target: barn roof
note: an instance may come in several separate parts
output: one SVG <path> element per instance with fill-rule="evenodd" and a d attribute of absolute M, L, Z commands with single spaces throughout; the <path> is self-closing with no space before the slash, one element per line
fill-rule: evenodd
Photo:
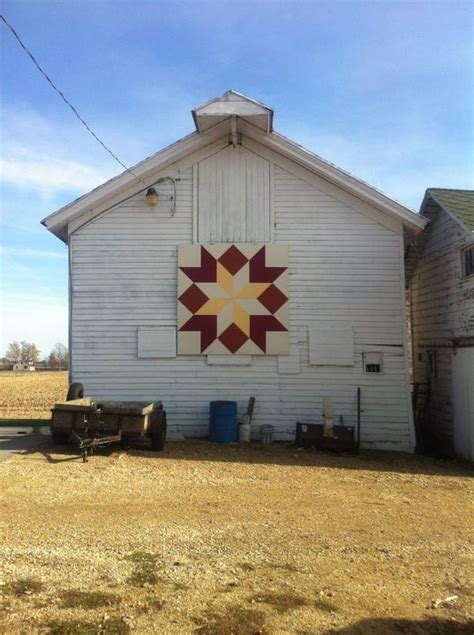
<path fill-rule="evenodd" d="M 192 110 L 192 115 L 198 132 L 201 132 L 230 117 L 239 117 L 268 133 L 272 132 L 273 120 L 273 110 L 262 103 L 241 94 L 233 90 L 229 90 L 221 96 L 213 99 Z"/>
<path fill-rule="evenodd" d="M 168 146 L 58 210 L 41 221 L 46 228 L 66 243 L 68 239 L 68 223 L 84 215 L 91 219 L 97 214 L 148 188 L 146 183 L 153 184 L 150 180 L 157 171 L 162 170 L 195 151 L 230 133 L 240 132 L 259 142 L 377 209 L 402 221 L 406 228 L 418 232 L 426 226 L 426 219 L 359 179 L 299 145 L 273 130 L 273 110 L 257 101 L 234 91 L 228 91 L 221 96 L 207 102 L 192 111 L 197 131 Z"/>
<path fill-rule="evenodd" d="M 474 232 L 474 190 L 465 190 L 434 188 L 428 188 L 426 192 L 425 199 L 422 205 L 421 214 L 426 206 L 426 199 L 431 198 L 449 214 L 470 232 Z"/>

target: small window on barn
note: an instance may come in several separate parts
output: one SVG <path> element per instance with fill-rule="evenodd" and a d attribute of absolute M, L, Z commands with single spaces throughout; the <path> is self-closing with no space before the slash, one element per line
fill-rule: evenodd
<path fill-rule="evenodd" d="M 383 367 L 383 353 L 379 352 L 366 352 L 362 354 L 363 360 L 363 366 L 364 372 L 369 373 L 382 373 Z"/>
<path fill-rule="evenodd" d="M 474 245 L 462 251 L 462 269 L 464 277 L 469 275 L 474 274 Z"/>

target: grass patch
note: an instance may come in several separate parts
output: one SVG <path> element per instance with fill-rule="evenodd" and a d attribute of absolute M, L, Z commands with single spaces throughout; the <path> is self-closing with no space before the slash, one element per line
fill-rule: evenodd
<path fill-rule="evenodd" d="M 112 617 L 100 622 L 95 622 L 76 620 L 53 621 L 46 624 L 47 632 L 50 635 L 98 635 L 96 634 L 127 635 L 130 631 L 130 627 L 118 617 Z"/>
<path fill-rule="evenodd" d="M 95 609 L 100 607 L 116 605 L 120 602 L 120 598 L 112 594 L 98 591 L 90 591 L 92 592 L 73 590 L 60 592 L 59 597 L 62 602 L 63 608 L 76 608 Z"/>
<path fill-rule="evenodd" d="M 142 587 L 146 585 L 154 585 L 158 583 L 159 579 L 156 573 L 156 568 L 158 559 L 158 555 L 147 552 L 138 551 L 131 554 L 126 558 L 134 565 L 133 570 L 127 581 L 130 584 L 137 587 Z"/>
<path fill-rule="evenodd" d="M 299 570 L 296 566 L 291 563 L 273 563 L 269 566 L 274 569 L 282 569 L 288 571 L 297 573 Z"/>
<path fill-rule="evenodd" d="M 265 619 L 265 615 L 263 612 L 237 607 L 231 607 L 222 613 L 217 613 L 209 611 L 200 619 L 197 627 L 194 632 L 199 635 L 228 635 L 232 634 L 239 635 L 266 635 L 269 633 L 264 629 Z"/>
<path fill-rule="evenodd" d="M 311 607 L 324 612 L 333 613 L 338 610 L 337 606 L 323 599 L 310 600 L 310 599 L 295 594 L 285 593 L 268 592 L 254 595 L 251 599 L 254 602 L 268 604 L 281 614 L 295 608 L 302 607 Z"/>
<path fill-rule="evenodd" d="M 316 599 L 312 604 L 316 609 L 330 613 L 333 613 L 339 611 L 338 607 L 334 604 L 325 600 L 321 599 Z"/>
<path fill-rule="evenodd" d="M 4 586 L 4 590 L 7 594 L 14 595 L 18 597 L 40 593 L 44 587 L 43 583 L 36 579 L 31 577 L 21 578 L 11 582 Z"/>
<path fill-rule="evenodd" d="M 272 606 L 276 610 L 281 613 L 285 612 L 291 609 L 303 606 L 311 606 L 312 604 L 309 600 L 299 595 L 288 593 L 275 593 L 270 592 L 266 593 L 260 593 L 255 595 L 251 598 L 253 602 L 268 604 Z"/>

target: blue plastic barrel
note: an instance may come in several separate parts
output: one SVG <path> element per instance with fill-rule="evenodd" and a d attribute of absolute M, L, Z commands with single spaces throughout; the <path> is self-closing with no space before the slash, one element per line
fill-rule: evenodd
<path fill-rule="evenodd" d="M 209 432 L 210 440 L 219 443 L 225 443 L 236 442 L 238 437 L 237 418 L 237 402 L 231 401 L 214 401 L 210 403 L 210 411 Z"/>

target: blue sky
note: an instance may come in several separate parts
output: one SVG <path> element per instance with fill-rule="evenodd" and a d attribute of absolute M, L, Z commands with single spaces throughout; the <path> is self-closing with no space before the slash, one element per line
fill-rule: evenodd
<path fill-rule="evenodd" d="M 190 109 L 232 88 L 275 108 L 275 129 L 382 190 L 411 208 L 418 209 L 426 187 L 473 188 L 473 4 L 459 0 L 444 2 L 348 2 L 262 1 L 133 1 L 71 0 L 62 2 L 3 0 L 2 11 L 46 70 L 96 132 L 128 166 L 193 130 Z M 65 246 L 38 224 L 43 217 L 122 170 L 82 127 L 47 84 L 4 26 L 0 23 L 1 84 L 1 251 L 2 317 L 0 357 L 13 338 L 36 341 L 45 356 L 57 340 L 67 342 L 67 255 Z"/>

